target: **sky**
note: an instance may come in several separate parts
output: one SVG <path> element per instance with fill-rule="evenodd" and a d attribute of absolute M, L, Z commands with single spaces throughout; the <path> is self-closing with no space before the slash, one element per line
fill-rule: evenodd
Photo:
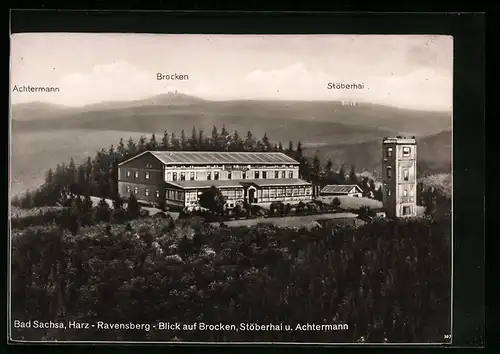
<path fill-rule="evenodd" d="M 412 109 L 447 111 L 452 110 L 453 66 L 453 38 L 448 36 L 364 35 L 184 35 L 127 34 L 26 33 L 11 35 L 11 103 L 17 103 L 38 101 L 73 106 L 79 106 L 106 101 L 124 101 L 140 99 L 176 90 L 183 93 L 211 100 L 263 99 L 268 100 L 342 100 L 373 103 Z M 15 86 L 27 85 L 59 88 L 59 92 L 12 92 Z M 363 84 L 365 88 L 353 90 L 328 89 L 328 83 Z M 157 80 L 157 73 L 188 75 L 187 81 Z"/>

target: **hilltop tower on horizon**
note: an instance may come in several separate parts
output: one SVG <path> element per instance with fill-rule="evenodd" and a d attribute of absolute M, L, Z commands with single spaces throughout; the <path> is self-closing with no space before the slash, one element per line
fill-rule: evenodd
<path fill-rule="evenodd" d="M 417 215 L 416 199 L 417 185 L 417 146 L 415 137 L 408 138 L 399 136 L 390 138 L 384 137 L 382 145 L 383 203 L 387 217 L 395 218 L 402 217 L 411 217 Z"/>

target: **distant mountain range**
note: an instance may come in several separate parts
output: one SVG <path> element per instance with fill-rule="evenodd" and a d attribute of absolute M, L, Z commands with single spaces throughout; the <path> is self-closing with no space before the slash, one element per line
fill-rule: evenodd
<path fill-rule="evenodd" d="M 178 133 L 184 129 L 188 135 L 194 125 L 209 135 L 214 124 L 220 129 L 223 125 L 231 131 L 238 130 L 241 136 L 250 130 L 259 138 L 266 132 L 271 139 L 285 143 L 303 141 L 318 144 L 345 144 L 365 142 L 387 135 L 407 135 L 424 136 L 451 129 L 451 113 L 415 111 L 370 104 L 361 104 L 354 106 L 343 106 L 341 102 L 327 101 L 210 101 L 178 93 L 170 93 L 141 100 L 124 102 L 105 102 L 76 108 L 38 103 L 12 105 L 13 128 L 15 133 L 25 131 L 45 131 L 59 129 L 118 130 L 151 133 L 161 133 L 165 130 Z"/>

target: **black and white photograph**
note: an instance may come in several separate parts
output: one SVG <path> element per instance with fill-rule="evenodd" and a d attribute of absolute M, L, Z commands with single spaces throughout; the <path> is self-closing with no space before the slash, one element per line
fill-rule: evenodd
<path fill-rule="evenodd" d="M 8 283 L 9 340 L 21 343 L 185 343 L 418 344 L 449 344 L 452 340 L 452 231 L 453 37 L 441 35 L 241 35 L 91 33 L 18 33 L 11 35 L 10 78 L 10 221 Z"/>

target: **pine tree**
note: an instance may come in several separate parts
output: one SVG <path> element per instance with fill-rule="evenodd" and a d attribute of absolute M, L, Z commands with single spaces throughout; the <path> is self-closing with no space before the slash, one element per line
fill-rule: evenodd
<path fill-rule="evenodd" d="M 281 140 L 278 145 L 278 150 L 279 152 L 283 152 L 284 148 L 283 150 L 283 146 Z"/>
<path fill-rule="evenodd" d="M 154 151 L 158 150 L 159 146 L 158 142 L 156 138 L 156 134 L 154 133 L 153 133 L 146 149 Z"/>
<path fill-rule="evenodd" d="M 75 163 L 72 157 L 68 166 L 67 173 L 67 186 L 71 194 L 74 195 L 76 194 L 77 184 L 77 172 Z"/>
<path fill-rule="evenodd" d="M 235 130 L 233 134 L 232 143 L 232 150 L 235 151 L 241 152 L 244 151 L 244 145 L 243 141 L 240 136 L 237 130 Z"/>
<path fill-rule="evenodd" d="M 267 133 L 265 133 L 262 139 L 262 142 L 264 151 L 272 151 L 273 149 L 272 145 L 267 135 Z"/>
<path fill-rule="evenodd" d="M 169 142 L 169 135 L 167 130 L 165 130 L 164 133 L 162 140 L 162 150 L 169 150 L 170 145 Z"/>
<path fill-rule="evenodd" d="M 121 158 L 125 158 L 127 155 L 127 150 L 125 146 L 123 138 L 121 138 L 118 144 L 117 148 L 117 152 Z"/>
<path fill-rule="evenodd" d="M 369 186 L 369 188 L 371 192 L 375 193 L 376 189 L 376 187 L 375 183 L 373 179 L 370 179 Z"/>
<path fill-rule="evenodd" d="M 197 133 L 196 128 L 194 125 L 192 128 L 191 138 L 189 142 L 190 149 L 194 151 L 198 150 L 198 137 Z"/>
<path fill-rule="evenodd" d="M 333 164 L 331 160 L 332 159 L 328 159 L 328 160 L 325 166 L 325 171 L 328 175 L 329 174 L 331 173 L 333 168 Z"/>
<path fill-rule="evenodd" d="M 128 199 L 127 206 L 127 217 L 131 219 L 132 219 L 136 218 L 140 216 L 140 207 L 136 198 L 135 194 L 131 193 Z"/>
<path fill-rule="evenodd" d="M 294 148 L 293 143 L 294 142 L 290 141 L 289 142 L 288 148 L 286 152 L 291 156 L 295 155 L 294 154 Z"/>
<path fill-rule="evenodd" d="M 358 185 L 358 178 L 357 178 L 355 170 L 355 166 L 353 165 L 351 165 L 351 168 L 348 179 L 349 184 L 356 185 Z"/>
<path fill-rule="evenodd" d="M 218 131 L 216 126 L 214 125 L 212 130 L 211 139 L 211 146 L 212 150 L 218 151 L 220 148 L 220 139 Z"/>
<path fill-rule="evenodd" d="M 295 158 L 297 161 L 301 161 L 304 156 L 303 157 L 302 143 L 299 141 L 297 145 L 297 148 L 295 154 Z M 291 146 L 291 151 L 293 151 L 293 146 Z"/>
<path fill-rule="evenodd" d="M 248 131 L 244 142 L 244 150 L 247 151 L 255 151 L 256 149 L 256 140 L 251 131 Z"/>
<path fill-rule="evenodd" d="M 344 165 L 342 164 L 339 170 L 337 177 L 337 183 L 340 184 L 344 184 L 346 180 L 346 173 Z"/>
<path fill-rule="evenodd" d="M 103 197 L 99 202 L 95 212 L 95 218 L 96 222 L 109 222 L 111 217 L 111 210 L 109 205 L 106 200 Z"/>
<path fill-rule="evenodd" d="M 205 150 L 206 146 L 204 134 L 204 132 L 201 128 L 198 132 L 198 140 L 197 145 L 199 150 Z"/>
<path fill-rule="evenodd" d="M 139 138 L 138 147 L 137 145 L 138 153 L 142 153 L 142 152 L 146 151 L 147 147 L 146 146 L 146 137 L 142 136 Z"/>
<path fill-rule="evenodd" d="M 180 142 L 178 138 L 177 138 L 175 133 L 173 132 L 171 133 L 170 142 L 171 146 L 170 149 L 174 151 L 179 151 L 181 148 Z"/>
<path fill-rule="evenodd" d="M 133 155 L 137 154 L 137 147 L 132 137 L 129 137 L 127 144 L 128 155 L 131 156 L 135 156 Z"/>
<path fill-rule="evenodd" d="M 220 135 L 220 144 L 219 142 L 220 148 L 224 151 L 228 151 L 231 145 L 231 137 L 227 129 L 226 128 L 224 124 L 223 126 Z"/>
<path fill-rule="evenodd" d="M 321 170 L 321 162 L 318 156 L 319 155 L 315 155 L 313 159 L 311 175 L 314 179 L 316 181 L 318 181 L 320 177 L 322 171 Z"/>
<path fill-rule="evenodd" d="M 181 131 L 180 144 L 180 149 L 183 150 L 187 150 L 188 148 L 188 142 L 186 138 L 185 131 L 183 130 Z"/>

